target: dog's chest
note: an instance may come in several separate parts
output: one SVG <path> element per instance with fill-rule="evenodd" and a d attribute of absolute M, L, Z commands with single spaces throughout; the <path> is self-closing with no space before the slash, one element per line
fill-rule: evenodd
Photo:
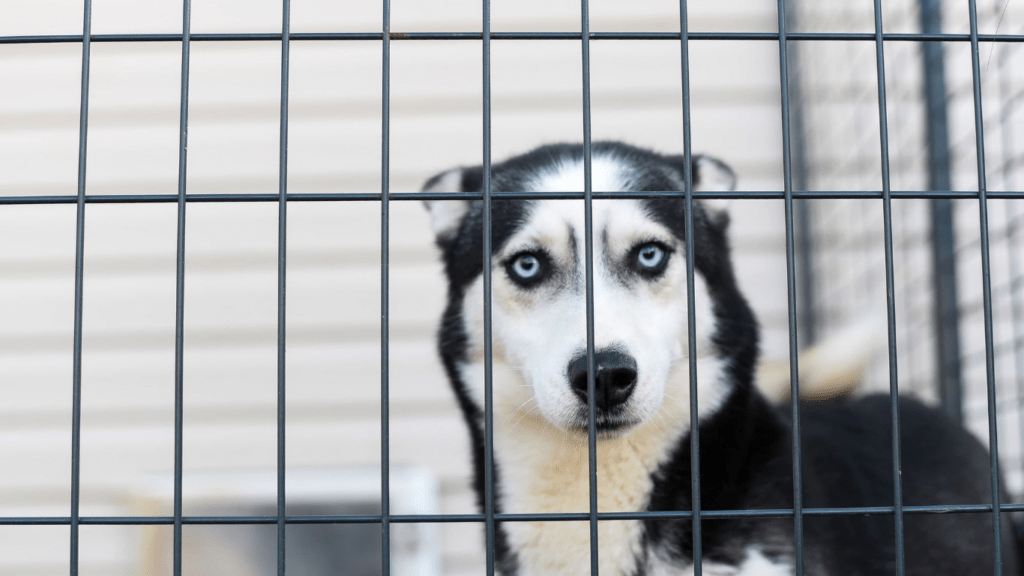
<path fill-rule="evenodd" d="M 589 508 L 589 462 L 586 442 L 577 438 L 571 440 L 543 425 L 520 421 L 514 435 L 497 433 L 495 448 L 502 479 L 500 490 L 502 510 L 508 513 L 546 513 L 587 512 Z M 598 444 L 597 457 L 598 510 L 602 512 L 636 511 L 645 509 L 652 484 L 652 474 L 657 468 L 665 445 L 676 435 L 661 430 L 653 429 L 624 439 L 604 440 Z M 503 525 L 519 565 L 519 576 L 571 576 L 590 574 L 590 527 L 587 521 L 550 521 L 546 522 L 510 522 Z M 598 528 L 600 573 L 609 576 L 626 576 L 634 573 L 645 556 L 642 524 L 635 520 L 601 521 Z"/>
<path fill-rule="evenodd" d="M 495 452 L 501 475 L 500 496 L 503 513 L 586 513 L 589 509 L 589 463 L 586 443 L 580 440 L 568 441 L 549 427 L 520 422 L 513 436 L 499 424 L 495 440 Z M 653 475 L 667 451 L 665 447 L 679 440 L 678 435 L 652 427 L 624 438 L 598 442 L 597 460 L 598 511 L 615 512 L 646 510 L 653 483 Z M 545 522 L 507 522 L 502 525 L 511 549 L 515 552 L 518 568 L 517 576 L 584 576 L 591 573 L 590 526 L 588 521 L 549 521 Z M 655 549 L 645 542 L 642 523 L 636 520 L 602 521 L 598 525 L 598 556 L 600 573 L 604 576 L 690 576 L 694 574 L 693 566 L 670 560 L 664 550 Z M 770 561 L 753 546 L 746 550 L 738 566 L 704 561 L 701 573 L 708 576 L 780 576 L 793 574 L 791 564 Z"/>

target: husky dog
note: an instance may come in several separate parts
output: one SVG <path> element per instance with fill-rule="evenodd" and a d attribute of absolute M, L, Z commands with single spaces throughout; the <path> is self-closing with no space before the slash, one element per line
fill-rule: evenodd
<path fill-rule="evenodd" d="M 794 503 L 792 426 L 786 410 L 770 405 L 754 386 L 760 332 L 753 313 L 740 291 L 730 261 L 727 212 L 712 202 L 694 202 L 693 222 L 698 411 L 690 413 L 684 201 L 663 197 L 592 201 L 598 510 L 604 512 L 691 510 L 691 418 L 697 417 L 700 447 L 700 506 L 702 510 L 789 509 Z M 484 361 L 483 265 L 492 273 L 493 405 L 495 509 L 498 513 L 582 513 L 589 509 L 584 207 L 580 200 L 496 200 L 492 201 L 492 252 L 485 261 L 482 254 L 483 209 L 481 201 L 427 201 L 449 284 L 448 301 L 439 332 L 439 351 L 472 438 L 476 493 L 482 506 L 484 490 Z M 893 506 L 894 494 L 889 397 L 870 397 L 801 414 L 804 507 Z M 900 400 L 903 505 L 992 503 L 988 453 L 975 439 L 940 414 L 913 401 Z M 848 576 L 894 574 L 897 541 L 893 513 L 804 516 L 802 553 L 806 575 Z M 992 513 L 957 514 L 906 514 L 903 526 L 907 575 L 993 574 L 994 562 Z M 794 573 L 797 550 L 792 516 L 702 520 L 702 571 L 709 575 L 773 576 Z M 602 576 L 664 576 L 694 574 L 691 518 L 600 521 L 599 566 Z M 505 522 L 496 525 L 496 562 L 504 576 L 568 576 L 590 574 L 590 536 L 587 522 Z M 592 146 L 592 186 L 595 191 L 683 191 L 685 160 L 610 141 Z M 549 145 L 492 166 L 491 185 L 494 191 L 560 192 L 584 190 L 583 146 Z M 694 155 L 692 180 L 695 190 L 731 190 L 734 173 L 718 160 Z M 447 171 L 427 181 L 425 192 L 479 192 L 483 186 L 480 166 Z M 1003 527 L 1004 574 L 1016 573 L 1016 554 L 1008 521 Z"/>

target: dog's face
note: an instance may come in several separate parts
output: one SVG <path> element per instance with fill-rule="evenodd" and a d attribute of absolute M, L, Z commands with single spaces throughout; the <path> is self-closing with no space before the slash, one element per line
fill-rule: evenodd
<path fill-rule="evenodd" d="M 585 204 L 578 200 L 492 201 L 492 328 L 495 420 L 509 425 L 534 419 L 563 430 L 586 432 L 588 419 L 586 237 Z M 597 428 L 606 436 L 617 436 L 657 417 L 667 404 L 673 406 L 671 418 L 688 417 L 689 398 L 685 216 L 682 199 L 664 200 L 595 200 L 592 204 L 592 226 L 595 393 Z M 484 392 L 484 329 L 481 202 L 464 201 L 428 202 L 439 246 L 444 250 L 450 285 L 449 303 L 441 333 L 442 356 L 460 394 L 482 411 Z M 728 268 L 724 213 L 700 205 L 694 215 L 696 245 L 705 253 L 695 258 L 695 309 L 698 357 L 708 360 L 698 379 L 700 410 L 716 407 L 727 395 L 716 359 L 716 345 L 715 283 Z M 651 190 L 682 190 L 682 160 L 620 145 L 597 145 L 594 149 L 592 169 L 594 191 Z M 492 190 L 543 192 L 583 190 L 583 165 L 580 147 L 559 146 L 545 148 L 492 167 Z M 731 189 L 733 176 L 723 164 L 698 156 L 694 178 L 696 189 Z M 479 191 L 479 169 L 460 169 L 437 176 L 426 185 L 427 191 Z"/>

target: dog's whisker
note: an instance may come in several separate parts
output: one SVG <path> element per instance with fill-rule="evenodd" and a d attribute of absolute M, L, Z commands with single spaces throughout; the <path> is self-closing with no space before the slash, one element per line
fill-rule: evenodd
<path fill-rule="evenodd" d="M 510 428 L 515 428 L 527 417 L 535 410 L 540 407 L 535 405 L 529 409 L 529 410 L 522 414 L 520 418 Z"/>
<path fill-rule="evenodd" d="M 516 415 L 516 414 L 530 403 L 535 400 L 531 397 L 523 402 L 504 419 L 503 424 L 507 424 L 510 419 Z"/>

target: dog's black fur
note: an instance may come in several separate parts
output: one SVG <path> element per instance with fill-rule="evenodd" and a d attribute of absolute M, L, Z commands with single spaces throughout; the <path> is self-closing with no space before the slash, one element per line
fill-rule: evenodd
<path fill-rule="evenodd" d="M 727 235 L 728 219 L 694 204 L 695 270 L 704 277 L 714 304 L 716 354 L 726 359 L 732 391 L 722 408 L 699 422 L 701 510 L 790 509 L 794 504 L 792 423 L 790 409 L 771 406 L 754 385 L 760 331 L 753 313 L 739 289 L 732 270 Z M 892 507 L 894 503 L 892 421 L 888 396 L 873 396 L 837 405 L 800 411 L 804 508 Z M 942 414 L 915 401 L 899 399 L 902 505 L 992 504 L 988 451 L 972 436 Z M 449 285 L 448 302 L 439 333 L 439 350 L 469 430 L 473 446 L 474 486 L 482 508 L 484 491 L 484 434 L 481 410 L 468 395 L 457 366 L 466 360 L 467 337 L 462 325 L 462 301 L 466 288 L 482 271 L 482 203 L 474 201 L 454 233 L 438 237 Z M 805 515 L 803 549 L 806 574 L 841 576 L 872 576 L 895 573 L 896 551 L 895 518 L 890 512 L 868 514 Z M 902 516 L 906 575 L 985 575 L 994 573 L 992 513 L 928 514 L 908 513 Z M 739 566 L 749 545 L 756 544 L 769 559 L 791 563 L 795 550 L 793 518 L 704 519 L 702 523 L 702 548 L 704 560 Z M 632 190 L 683 190 L 683 157 L 667 156 L 617 143 L 596 143 L 594 154 L 612 154 L 633 172 Z M 691 442 L 687 433 L 654 476 L 647 511 L 691 510 Z M 521 191 L 527 178 L 555 162 L 582 157 L 582 146 L 555 144 L 492 166 L 491 180 L 493 191 Z M 682 567 L 692 562 L 693 536 L 691 519 L 643 521 L 645 549 L 670 555 Z M 526 219 L 533 205 L 527 201 L 493 200 L 492 245 L 496 252 Z M 685 237 L 683 200 L 656 199 L 644 201 L 648 212 L 681 239 Z M 1012 525 L 1004 514 L 1002 548 L 1003 574 L 1018 574 L 1017 546 Z M 507 576 L 517 574 L 517 558 L 499 524 L 495 537 L 498 568 Z M 483 182 L 480 166 L 463 170 L 458 190 L 479 193 Z M 634 576 L 644 575 L 644 558 L 638 558 Z M 502 483 L 502 469 L 495 465 L 494 483 Z M 428 191 L 437 184 L 440 175 L 426 184 Z M 495 512 L 502 513 L 502 501 L 495 499 Z M 697 184 L 702 178 L 696 170 L 692 180 Z"/>

